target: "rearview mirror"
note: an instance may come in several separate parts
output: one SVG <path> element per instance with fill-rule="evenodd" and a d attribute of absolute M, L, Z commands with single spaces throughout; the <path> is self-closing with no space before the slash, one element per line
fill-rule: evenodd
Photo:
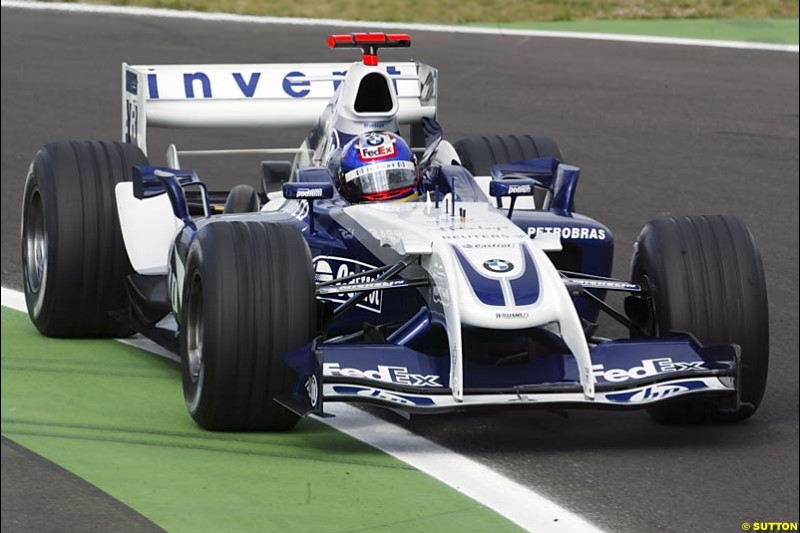
<path fill-rule="evenodd" d="M 509 220 L 512 216 L 514 207 L 516 202 L 516 198 L 520 196 L 532 196 L 534 193 L 536 182 L 533 178 L 521 177 L 507 177 L 499 179 L 494 179 L 490 182 L 489 191 L 490 195 L 496 198 L 507 197 L 511 198 L 508 214 Z M 497 207 L 502 207 L 499 203 Z"/>

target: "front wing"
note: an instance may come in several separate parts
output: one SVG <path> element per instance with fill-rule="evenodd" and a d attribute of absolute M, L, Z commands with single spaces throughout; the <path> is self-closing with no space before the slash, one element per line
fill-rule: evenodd
<path fill-rule="evenodd" d="M 442 412 L 477 406 L 521 406 L 551 408 L 640 408 L 689 396 L 705 396 L 722 406 L 733 409 L 739 405 L 739 347 L 734 345 L 704 345 L 689 335 L 668 338 L 615 340 L 596 345 L 590 349 L 597 390 L 594 398 L 586 398 L 578 379 L 578 366 L 571 355 L 560 353 L 539 355 L 528 363 L 500 366 L 464 362 L 464 398 L 457 398 L 446 385 L 449 372 L 449 357 L 425 355 L 406 346 L 387 344 L 314 344 L 294 353 L 289 362 L 300 375 L 293 398 L 277 399 L 300 414 L 324 414 L 323 402 L 340 401 L 369 403 L 409 412 Z"/>

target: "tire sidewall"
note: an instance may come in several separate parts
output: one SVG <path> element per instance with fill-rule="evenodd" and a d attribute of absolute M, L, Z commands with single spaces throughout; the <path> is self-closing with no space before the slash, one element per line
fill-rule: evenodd
<path fill-rule="evenodd" d="M 59 234 L 60 225 L 58 221 L 59 213 L 58 206 L 55 200 L 57 194 L 55 181 L 51 173 L 51 161 L 47 148 L 42 148 L 37 153 L 29 168 L 24 189 L 21 229 L 21 250 L 23 274 L 23 285 L 29 316 L 40 330 L 48 330 L 54 303 L 48 288 L 62 281 L 58 278 L 60 253 L 59 246 L 61 240 Z M 43 212 L 46 240 L 45 245 L 47 258 L 40 286 L 36 290 L 30 286 L 27 268 L 27 255 L 26 237 L 28 230 L 28 215 L 33 195 L 38 192 Z"/>
<path fill-rule="evenodd" d="M 191 245 L 187 258 L 187 267 L 183 282 L 181 313 L 182 332 L 180 336 L 181 364 L 182 381 L 185 401 L 190 414 L 196 419 L 201 418 L 207 410 L 206 405 L 213 402 L 213 381 L 216 374 L 216 362 L 214 358 L 215 350 L 202 350 L 202 362 L 199 376 L 197 380 L 193 379 L 190 371 L 189 358 L 189 333 L 187 326 L 190 314 L 195 311 L 192 307 L 193 303 L 191 297 L 193 288 L 192 284 L 199 281 L 201 285 L 203 308 L 203 327 L 202 340 L 204 349 L 213 340 L 210 336 L 206 324 L 213 324 L 213 317 L 209 316 L 214 312 L 214 306 L 206 305 L 210 300 L 208 291 L 212 286 L 213 282 L 209 277 L 206 264 L 203 260 L 203 247 L 196 237 Z"/>

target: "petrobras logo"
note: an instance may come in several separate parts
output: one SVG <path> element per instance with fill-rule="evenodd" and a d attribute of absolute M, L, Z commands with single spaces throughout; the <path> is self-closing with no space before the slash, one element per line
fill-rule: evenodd
<path fill-rule="evenodd" d="M 526 195 L 531 194 L 532 190 L 532 185 L 514 185 L 509 187 L 508 188 L 508 195 Z"/>
<path fill-rule="evenodd" d="M 625 369 L 621 368 L 605 369 L 603 364 L 597 364 L 592 366 L 594 373 L 595 381 L 601 378 L 610 383 L 617 383 L 630 380 L 647 378 L 663 374 L 681 371 L 698 370 L 707 370 L 702 361 L 688 362 L 678 362 L 674 361 L 669 356 L 664 358 L 646 359 L 641 362 L 641 365 Z"/>
<path fill-rule="evenodd" d="M 538 234 L 553 234 L 562 239 L 591 240 L 605 240 L 607 236 L 605 229 L 598 228 L 578 227 L 529 227 L 527 233 L 532 238 Z"/>
<path fill-rule="evenodd" d="M 375 266 L 349 258 L 334 256 L 318 256 L 313 259 L 316 283 L 326 282 L 360 273 L 360 272 L 376 268 Z M 382 313 L 382 291 L 372 291 L 356 305 L 357 308 L 378 314 Z M 339 303 L 343 303 L 352 295 L 345 293 L 322 296 L 318 299 Z M 375 282 L 376 276 L 364 275 L 351 280 L 346 284 L 361 284 Z"/>
<path fill-rule="evenodd" d="M 439 383 L 440 375 L 431 375 L 411 373 L 407 367 L 397 366 L 378 365 L 376 370 L 362 370 L 354 368 L 341 368 L 339 363 L 323 363 L 323 372 L 325 377 L 333 377 L 367 379 L 402 385 L 421 387 L 442 387 L 443 385 Z"/>
<path fill-rule="evenodd" d="M 296 192 L 296 198 L 321 198 L 323 195 L 323 188 L 308 188 L 306 189 L 298 189 Z"/>

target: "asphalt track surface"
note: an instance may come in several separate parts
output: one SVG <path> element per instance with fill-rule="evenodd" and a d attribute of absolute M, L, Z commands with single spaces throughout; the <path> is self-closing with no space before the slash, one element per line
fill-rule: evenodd
<path fill-rule="evenodd" d="M 155 533 L 163 530 L 132 510 L 76 476 L 3 436 L 2 441 L 2 501 L 2 531 L 41 531 L 56 532 L 116 530 L 124 523 L 126 533 Z"/>
<path fill-rule="evenodd" d="M 608 224 L 617 238 L 616 275 L 626 276 L 632 243 L 644 222 L 659 215 L 733 213 L 747 221 L 762 251 L 770 294 L 771 364 L 767 394 L 755 418 L 739 426 L 664 427 L 653 423 L 642 413 L 574 412 L 565 417 L 543 412 L 471 413 L 402 421 L 389 415 L 388 422 L 406 424 L 429 439 L 482 462 L 613 531 L 737 531 L 743 521 L 798 521 L 798 58 L 796 54 L 705 48 L 497 36 L 473 36 L 419 32 L 413 36 L 412 57 L 440 68 L 440 120 L 450 140 L 473 134 L 525 132 L 556 137 L 570 162 L 583 168 L 577 209 Z M 2 284 L 20 288 L 19 239 L 20 204 L 26 167 L 40 143 L 60 139 L 117 139 L 120 131 L 120 63 L 235 63 L 339 61 L 345 58 L 325 48 L 326 28 L 243 24 L 26 11 L 2 9 Z M 149 138 L 153 162 L 161 163 L 169 141 L 187 149 L 298 145 L 304 131 L 153 131 Z M 257 160 L 222 160 L 199 168 L 213 189 L 258 181 Z M 7 472 L 21 480 L 26 470 L 8 468 L 4 443 L 3 470 L 3 523 L 7 526 Z M 21 513 L 35 511 L 36 499 L 18 499 Z M 407 58 L 406 53 L 384 52 L 388 58 Z M 47 507 L 55 522 L 62 510 Z"/>

